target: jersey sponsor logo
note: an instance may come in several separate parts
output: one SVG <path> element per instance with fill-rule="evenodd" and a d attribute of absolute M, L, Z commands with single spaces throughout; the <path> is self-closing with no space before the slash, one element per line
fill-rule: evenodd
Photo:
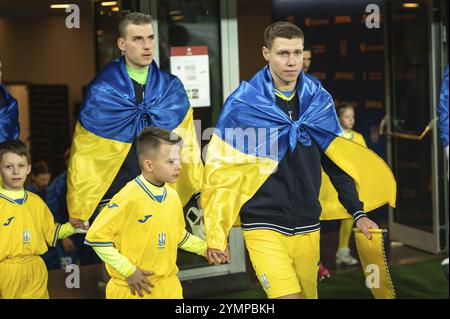
<path fill-rule="evenodd" d="M 143 219 L 138 220 L 139 223 L 144 223 L 151 217 L 153 216 L 151 215 L 145 215 Z"/>
<path fill-rule="evenodd" d="M 116 208 L 120 206 L 114 203 L 110 203 L 112 204 L 108 204 L 107 207 L 110 208 Z"/>
<path fill-rule="evenodd" d="M 23 235 L 23 242 L 26 243 L 30 242 L 31 238 L 31 235 L 29 230 L 24 230 Z"/>
<path fill-rule="evenodd" d="M 269 289 L 270 288 L 270 284 L 266 274 L 262 274 L 260 277 L 262 284 L 265 289 Z"/>
<path fill-rule="evenodd" d="M 162 233 L 158 234 L 158 248 L 164 248 L 166 244 L 166 241 L 167 237 L 166 233 Z"/>
<path fill-rule="evenodd" d="M 9 226 L 10 225 L 12 221 L 15 217 L 11 217 L 9 218 L 8 218 L 7 222 L 2 225 L 4 226 Z"/>

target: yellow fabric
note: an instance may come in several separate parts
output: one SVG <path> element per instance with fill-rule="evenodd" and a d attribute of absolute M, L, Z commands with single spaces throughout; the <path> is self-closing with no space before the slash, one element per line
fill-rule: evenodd
<path fill-rule="evenodd" d="M 384 161 L 374 152 L 359 144 L 341 137 L 336 137 L 327 149 L 325 153 L 331 160 L 350 176 L 354 179 L 360 200 L 364 203 L 364 211 L 369 212 L 386 204 L 395 207 L 396 197 L 396 181 L 390 169 Z M 322 208 L 321 220 L 346 219 L 352 217 L 341 204 L 338 199 L 338 195 L 327 175 L 323 172 L 322 177 L 322 183 L 319 198 Z"/>
<path fill-rule="evenodd" d="M 125 143 L 99 137 L 86 130 L 77 122 L 72 144 L 70 160 L 68 168 L 67 185 L 68 186 L 67 197 L 68 210 L 71 217 L 88 220 L 95 210 L 98 204 L 112 183 L 128 153 L 132 145 Z"/>
<path fill-rule="evenodd" d="M 208 247 L 222 250 L 226 248 L 228 233 L 232 226 L 238 224 L 238 217 L 241 207 L 251 198 L 277 167 L 278 163 L 270 159 L 251 156 L 240 152 L 224 142 L 214 134 L 209 145 L 206 161 L 201 201 L 203 207 Z M 384 161 L 373 152 L 358 144 L 338 136 L 329 146 L 326 153 L 331 159 L 354 179 L 361 200 L 364 204 L 364 210 L 368 212 L 385 204 L 389 204 L 394 208 L 396 196 L 396 183 L 391 171 Z M 338 200 L 337 194 L 328 177 L 323 179 L 319 198 L 322 208 L 321 219 L 326 220 L 351 218 Z"/>
<path fill-rule="evenodd" d="M 48 273 L 44 262 L 40 256 L 32 255 L 30 256 L 26 256 L 18 257 L 6 260 L 0 262 L 0 299 L 48 299 L 49 297 L 47 287 L 48 277 Z"/>
<path fill-rule="evenodd" d="M 4 197 L 0 197 L 0 262 L 6 259 L 34 255 L 42 255 L 48 250 L 48 246 L 55 246 L 58 235 L 60 229 L 60 225 L 54 223 L 53 216 L 46 205 L 39 196 L 26 191 L 26 198 L 23 204 L 18 204 L 11 199 Z"/>
<path fill-rule="evenodd" d="M 182 158 L 182 168 L 180 176 L 176 184 L 169 185 L 176 190 L 184 207 L 195 193 L 201 191 L 204 166 L 201 159 L 201 150 L 197 140 L 195 130 L 193 118 L 193 109 L 190 108 L 183 121 L 183 122 L 173 131 L 183 139 Z"/>
<path fill-rule="evenodd" d="M 178 268 L 176 264 L 178 244 L 182 241 L 185 233 L 185 224 L 181 202 L 175 190 L 167 186 L 167 197 L 161 203 L 153 199 L 151 195 L 134 179 L 113 197 L 107 207 L 103 209 L 97 217 L 87 233 L 85 243 L 93 247 L 114 247 L 134 265 L 143 270 L 153 271 L 154 275 L 149 277 L 149 281 L 168 278 L 178 273 Z M 125 277 L 107 263 L 106 267 L 109 274 L 115 281 L 126 285 Z"/>
<path fill-rule="evenodd" d="M 153 195 L 158 196 L 162 196 L 166 190 L 165 185 L 159 186 L 157 186 L 153 184 L 146 180 L 144 176 L 142 174 L 138 177 L 139 179 L 139 180 L 143 182 Z"/>
<path fill-rule="evenodd" d="M 68 170 L 68 189 L 67 196 L 68 210 L 71 217 L 87 220 L 91 217 L 97 206 L 112 183 L 127 155 L 131 147 L 131 143 L 125 143 L 99 137 L 84 129 L 81 125 L 77 123 L 72 144 L 71 155 Z M 196 139 L 195 130 L 193 123 L 193 111 L 190 107 L 183 121 L 174 131 L 183 138 L 182 161 L 182 171 L 178 181 L 175 185 L 171 185 L 178 193 L 184 207 L 189 200 L 196 192 L 200 191 L 203 173 L 203 165 L 200 155 L 200 148 Z"/>
<path fill-rule="evenodd" d="M 68 222 L 66 223 L 61 225 L 61 227 L 60 227 L 57 235 L 57 239 L 63 239 L 73 235 L 76 233 L 76 229 Z"/>
<path fill-rule="evenodd" d="M 355 131 L 351 130 L 349 132 L 345 131 L 343 137 L 347 139 L 351 140 L 367 148 L 367 146 L 364 138 L 363 135 Z"/>
<path fill-rule="evenodd" d="M 341 221 L 339 235 L 339 241 L 338 248 L 348 248 L 349 246 L 349 242 L 351 235 L 354 222 L 353 218 L 349 218 Z"/>
<path fill-rule="evenodd" d="M 93 247 L 94 250 L 101 259 L 104 262 L 109 265 L 125 278 L 129 277 L 131 275 L 135 272 L 136 268 L 127 258 L 119 253 L 118 250 L 113 247 Z"/>
<path fill-rule="evenodd" d="M 363 270 L 367 280 L 371 281 L 369 276 L 373 277 L 374 272 L 372 267 L 375 265 L 379 272 L 379 283 L 378 287 L 370 288 L 371 292 L 376 299 L 395 299 L 395 290 L 391 279 L 389 270 L 386 259 L 383 238 L 383 233 L 387 230 L 377 229 L 371 229 L 372 236 L 371 240 L 367 239 L 364 234 L 355 228 L 355 238 L 358 252 Z"/>
<path fill-rule="evenodd" d="M 106 290 L 106 299 L 182 299 L 183 297 L 181 284 L 177 276 L 175 275 L 166 278 L 161 278 L 157 279 L 150 277 L 147 278 L 156 288 L 150 288 L 151 294 L 149 294 L 143 291 L 143 297 L 140 297 L 138 293 L 133 296 L 129 287 L 122 282 L 115 279 L 110 280 L 107 285 Z"/>
<path fill-rule="evenodd" d="M 245 241 L 253 267 L 261 284 L 269 298 L 275 298 L 301 292 L 306 299 L 318 299 L 317 286 L 317 280 L 318 264 L 320 257 L 320 231 L 297 235 L 289 236 L 270 230 L 252 230 L 243 232 Z"/>
<path fill-rule="evenodd" d="M 275 95 L 281 98 L 286 101 L 290 101 L 294 98 L 296 94 L 296 90 L 293 91 L 289 97 L 288 97 L 282 92 L 276 89 L 275 90 Z"/>
<path fill-rule="evenodd" d="M 25 194 L 25 190 L 24 189 L 18 190 L 8 190 L 4 189 L 2 184 L 0 184 L 1 185 L 0 190 L 0 194 L 1 194 L 13 200 L 21 199 L 24 198 Z"/>
<path fill-rule="evenodd" d="M 276 161 L 266 158 L 251 156 L 240 152 L 221 140 L 219 137 L 213 134 L 208 150 L 205 166 L 205 170 L 202 191 L 201 202 L 204 212 L 204 219 L 206 230 L 208 247 L 222 250 L 226 249 L 228 233 L 233 225 L 239 225 L 238 215 L 245 202 L 251 198 L 270 175 L 276 168 L 278 164 Z"/>
<path fill-rule="evenodd" d="M 206 256 L 207 245 L 205 240 L 202 239 L 185 231 L 184 239 L 182 241 L 179 245 L 179 248 L 189 252 L 194 253 L 201 256 Z"/>

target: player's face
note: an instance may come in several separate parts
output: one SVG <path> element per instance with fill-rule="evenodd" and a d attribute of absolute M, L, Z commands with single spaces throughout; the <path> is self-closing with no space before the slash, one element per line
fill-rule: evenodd
<path fill-rule="evenodd" d="M 137 25 L 133 24 L 128 24 L 125 29 L 125 36 L 119 38 L 117 43 L 120 50 L 124 52 L 127 65 L 136 69 L 144 69 L 152 63 L 154 46 L 154 33 L 152 24 Z"/>
<path fill-rule="evenodd" d="M 43 190 L 47 187 L 49 183 L 51 178 L 51 174 L 49 173 L 40 173 L 42 174 L 33 175 L 32 173 L 32 178 L 33 182 L 38 189 L 42 191 Z"/>
<path fill-rule="evenodd" d="M 175 183 L 177 182 L 181 172 L 181 145 L 177 144 L 173 145 L 168 143 L 162 143 L 159 150 L 153 156 L 151 161 L 151 165 L 153 173 L 153 177 L 155 181 L 159 184 L 166 183 Z"/>
<path fill-rule="evenodd" d="M 347 108 L 349 109 L 345 109 L 339 118 L 341 125 L 344 130 L 349 130 L 353 128 L 355 121 L 355 117 L 354 110 L 351 108 Z"/>
<path fill-rule="evenodd" d="M 312 58 L 312 54 L 310 50 L 304 50 L 303 53 L 303 71 L 306 73 L 308 73 L 311 63 Z"/>
<path fill-rule="evenodd" d="M 9 152 L 4 154 L 0 160 L 0 174 L 2 178 L 2 187 L 7 190 L 22 190 L 27 176 L 31 170 L 31 166 L 28 162 L 26 157 L 18 155 L 14 153 Z"/>
<path fill-rule="evenodd" d="M 263 55 L 265 59 L 269 64 L 269 67 L 276 86 L 288 86 L 296 83 L 298 76 L 302 69 L 303 61 L 303 40 L 299 38 L 288 39 L 284 38 L 274 38 L 271 49 L 263 47 Z"/>

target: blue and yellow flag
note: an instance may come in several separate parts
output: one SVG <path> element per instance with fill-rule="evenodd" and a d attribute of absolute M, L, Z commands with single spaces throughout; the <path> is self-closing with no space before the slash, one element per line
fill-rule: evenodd
<path fill-rule="evenodd" d="M 20 129 L 18 119 L 18 104 L 16 99 L 9 94 L 4 85 L 0 83 L 0 94 L 4 96 L 6 103 L 5 105 L 0 105 L 0 143 L 7 140 L 18 139 L 20 134 Z"/>
<path fill-rule="evenodd" d="M 182 161 L 182 171 L 177 185 L 170 185 L 177 190 L 184 206 L 194 194 L 201 190 L 201 182 L 203 171 L 203 166 L 193 123 L 193 112 L 181 81 L 176 77 L 159 69 L 154 61 L 150 66 L 142 103 L 137 104 L 132 82 L 126 70 L 124 58 L 122 57 L 108 64 L 89 85 L 74 134 L 68 171 L 68 186 L 67 201 L 70 216 L 86 220 L 91 216 L 102 198 L 112 183 L 127 155 L 134 139 L 138 137 L 143 128 L 152 125 L 172 131 L 183 138 Z"/>
<path fill-rule="evenodd" d="M 331 95 L 316 81 L 302 72 L 297 82 L 297 91 L 301 108 L 304 110 L 298 121 L 293 121 L 276 105 L 275 90 L 270 72 L 267 65 L 248 82 L 242 82 L 226 101 L 208 149 L 206 158 L 201 200 L 205 215 L 205 223 L 209 248 L 225 249 L 229 230 L 234 225 L 238 223 L 238 216 L 242 207 L 257 191 L 275 170 L 287 151 L 293 151 L 298 143 L 307 146 L 314 141 L 329 158 L 354 179 L 360 198 L 367 212 L 386 204 L 395 205 L 396 191 L 396 183 L 391 171 L 384 161 L 373 152 L 358 144 L 341 137 L 342 133 Z M 325 190 L 329 188 L 334 189 L 328 179 L 329 185 L 322 184 L 320 200 L 323 209 L 321 219 L 341 219 L 351 217 L 338 201 L 336 191 L 330 195 Z"/>

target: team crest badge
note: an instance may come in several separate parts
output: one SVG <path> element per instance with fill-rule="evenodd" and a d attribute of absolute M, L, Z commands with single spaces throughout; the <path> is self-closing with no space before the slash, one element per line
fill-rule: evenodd
<path fill-rule="evenodd" d="M 265 289 L 269 289 L 270 288 L 270 284 L 266 274 L 262 274 L 260 278 L 261 278 L 261 280 L 262 284 Z"/>
<path fill-rule="evenodd" d="M 164 248 L 166 245 L 166 240 L 167 236 L 166 233 L 162 233 L 158 234 L 158 248 Z"/>
<path fill-rule="evenodd" d="M 30 242 L 31 236 L 30 231 L 28 230 L 24 230 L 23 235 L 23 242 L 26 243 Z"/>

